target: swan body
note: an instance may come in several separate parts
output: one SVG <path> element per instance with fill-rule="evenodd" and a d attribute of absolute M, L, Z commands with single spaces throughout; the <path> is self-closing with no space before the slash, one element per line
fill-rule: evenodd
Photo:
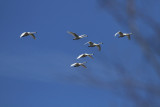
<path fill-rule="evenodd" d="M 84 62 L 82 63 L 75 63 L 71 64 L 71 67 L 77 67 L 81 66 L 85 68 L 87 68 L 84 64 L 88 62 Z"/>
<path fill-rule="evenodd" d="M 75 33 L 67 31 L 67 33 L 68 33 L 74 36 L 74 39 L 72 40 L 77 40 L 85 37 L 89 37 L 85 34 L 81 35 L 78 35 Z"/>
<path fill-rule="evenodd" d="M 20 38 L 28 36 L 32 36 L 34 40 L 35 39 L 36 39 L 35 35 L 34 34 L 38 32 L 23 32 L 20 36 Z"/>

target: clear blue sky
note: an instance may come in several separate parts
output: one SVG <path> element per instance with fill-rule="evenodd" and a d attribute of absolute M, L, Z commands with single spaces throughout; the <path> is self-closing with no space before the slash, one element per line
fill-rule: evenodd
<path fill-rule="evenodd" d="M 96 74 L 97 78 L 102 78 L 111 81 L 116 79 L 111 76 L 116 77 L 113 70 L 102 63 L 110 64 L 110 61 L 125 64 L 127 63 L 128 70 L 135 70 L 136 65 L 141 64 L 142 53 L 134 42 L 134 36 L 130 42 L 125 38 L 119 39 L 114 37 L 115 33 L 120 30 L 126 32 L 130 32 L 118 25 L 112 16 L 101 10 L 98 5 L 96 0 L 1 0 L 0 7 L 0 11 L 1 15 L 0 20 L 0 29 L 1 33 L 0 44 L 0 96 L 0 106 L 3 107 L 105 107 L 113 105 L 120 105 L 127 101 L 127 99 L 122 99 L 117 95 L 108 90 L 87 84 L 87 81 L 83 80 L 78 80 L 79 75 L 89 75 L 92 73 Z M 88 41 L 92 41 L 96 43 L 103 42 L 102 51 L 98 52 L 97 48 L 88 48 L 87 45 L 82 45 Z M 86 34 L 89 36 L 81 40 L 73 41 L 73 37 L 65 32 L 70 31 L 80 34 Z M 76 57 L 80 54 L 85 52 L 90 53 L 94 53 L 95 55 L 93 60 L 88 58 L 84 59 L 76 60 Z M 70 68 L 70 64 L 77 62 L 83 62 L 87 61 L 87 69 L 79 68 Z M 32 37 L 19 38 L 20 34 L 24 32 L 37 32 L 35 41 Z M 102 71 L 106 71 L 107 76 L 103 77 Z M 127 53 L 124 55 L 124 50 Z"/>

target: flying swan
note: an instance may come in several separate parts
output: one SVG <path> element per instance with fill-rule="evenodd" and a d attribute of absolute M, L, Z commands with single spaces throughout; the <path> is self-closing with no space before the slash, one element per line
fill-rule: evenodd
<path fill-rule="evenodd" d="M 89 57 L 93 59 L 93 57 L 91 57 L 95 54 L 89 54 L 85 53 L 80 55 L 76 58 L 78 59 L 83 58 L 88 56 Z"/>
<path fill-rule="evenodd" d="M 116 37 L 119 33 L 118 39 L 119 38 L 126 36 L 127 36 L 129 41 L 131 38 L 130 39 L 130 35 L 132 35 L 132 33 L 123 33 L 120 31 L 118 31 L 115 35 Z"/>
<path fill-rule="evenodd" d="M 27 36 L 29 36 L 29 35 L 33 37 L 33 39 L 37 39 L 36 38 L 34 34 L 38 32 L 23 32 L 20 36 L 20 38 Z"/>
<path fill-rule="evenodd" d="M 82 63 L 75 63 L 71 64 L 71 67 L 77 67 L 81 66 L 85 68 L 87 68 L 84 64 L 88 62 L 84 62 Z"/>
<path fill-rule="evenodd" d="M 102 42 L 97 44 L 98 43 L 94 43 L 90 41 L 89 41 L 86 43 L 84 44 L 89 44 L 88 48 L 89 47 L 93 47 L 97 46 L 98 50 L 101 51 L 101 47 L 100 44 L 104 44 Z"/>
<path fill-rule="evenodd" d="M 72 40 L 77 40 L 85 37 L 89 37 L 85 34 L 81 35 L 78 35 L 75 33 L 67 31 L 67 33 L 68 33 L 74 36 L 75 38 Z"/>

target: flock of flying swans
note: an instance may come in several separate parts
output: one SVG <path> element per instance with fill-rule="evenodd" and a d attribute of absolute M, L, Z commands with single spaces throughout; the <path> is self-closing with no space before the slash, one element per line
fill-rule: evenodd
<path fill-rule="evenodd" d="M 98 43 L 94 43 L 90 41 L 89 41 L 83 45 L 89 44 L 88 48 L 89 47 L 95 47 L 96 46 L 97 47 L 100 52 L 101 50 L 101 46 L 99 45 L 104 44 L 102 42 L 97 44 Z M 87 37 L 89 36 L 85 34 L 81 35 L 78 35 L 75 33 L 67 31 L 67 33 L 68 33 L 74 36 L 74 39 L 72 40 L 77 40 L 81 39 L 85 37 Z M 115 33 L 115 36 L 119 35 L 118 38 L 124 37 L 127 36 L 129 41 L 130 39 L 130 35 L 132 35 L 132 33 L 122 33 L 121 31 L 117 31 L 119 32 Z M 20 38 L 28 36 L 32 36 L 34 40 L 35 39 L 36 39 L 35 35 L 34 34 L 38 32 L 23 32 L 20 36 Z M 92 56 L 95 54 L 89 54 L 85 53 L 80 55 L 76 58 L 78 59 L 83 58 L 88 56 L 89 57 L 92 59 L 94 58 Z M 85 68 L 87 68 L 84 64 L 88 62 L 84 62 L 82 63 L 75 63 L 71 64 L 71 67 L 77 67 L 81 66 Z"/>

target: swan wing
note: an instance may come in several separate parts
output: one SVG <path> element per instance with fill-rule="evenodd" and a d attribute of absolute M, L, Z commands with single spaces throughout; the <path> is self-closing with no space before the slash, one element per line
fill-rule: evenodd
<path fill-rule="evenodd" d="M 72 65 L 71 63 L 71 67 L 75 66 L 76 64 L 77 63 L 73 63 Z"/>
<path fill-rule="evenodd" d="M 114 34 L 116 35 L 114 36 L 116 36 L 120 33 L 118 32 Z"/>
<path fill-rule="evenodd" d="M 20 38 L 26 35 L 26 32 L 23 32 L 20 36 Z"/>
<path fill-rule="evenodd" d="M 90 55 L 87 56 L 90 57 L 92 59 L 94 58 Z"/>
<path fill-rule="evenodd" d="M 77 59 L 81 59 L 79 58 L 83 57 L 84 54 L 82 54 L 78 56 Z"/>
<path fill-rule="evenodd" d="M 32 39 L 36 39 L 35 35 L 33 34 L 29 34 L 34 38 Z"/>
<path fill-rule="evenodd" d="M 84 45 L 88 44 L 90 42 L 86 42 Z"/>
<path fill-rule="evenodd" d="M 127 36 L 129 41 L 130 39 L 131 41 L 130 35 Z"/>
<path fill-rule="evenodd" d="M 99 45 L 95 45 L 97 46 L 99 51 L 101 51 L 101 46 Z"/>
<path fill-rule="evenodd" d="M 87 68 L 84 64 L 81 64 L 82 67 Z"/>
<path fill-rule="evenodd" d="M 71 34 L 72 35 L 77 38 L 80 37 L 75 33 L 67 31 L 67 33 Z"/>

